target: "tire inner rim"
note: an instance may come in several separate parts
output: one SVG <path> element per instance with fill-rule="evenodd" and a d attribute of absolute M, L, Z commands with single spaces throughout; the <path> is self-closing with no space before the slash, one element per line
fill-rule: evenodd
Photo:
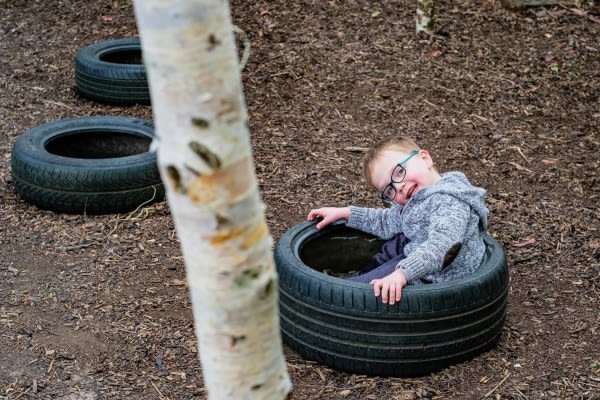
<path fill-rule="evenodd" d="M 50 153 L 59 156 L 72 158 L 89 159 L 100 159 L 126 157 L 143 153 L 148 152 L 151 142 L 150 138 L 123 132 L 101 131 L 73 132 L 61 135 L 51 139 L 45 143 L 45 149 Z"/>
<path fill-rule="evenodd" d="M 120 64 L 142 64 L 142 53 L 140 49 L 134 49 L 130 50 L 122 50 L 107 52 L 99 56 L 99 60 L 106 62 Z"/>
<path fill-rule="evenodd" d="M 361 231 L 342 226 L 338 226 L 307 239 L 299 251 L 299 257 L 305 264 L 313 269 L 326 274 L 341 277 L 350 274 L 354 274 L 368 263 L 373 255 L 378 252 L 385 241 L 374 236 Z"/>

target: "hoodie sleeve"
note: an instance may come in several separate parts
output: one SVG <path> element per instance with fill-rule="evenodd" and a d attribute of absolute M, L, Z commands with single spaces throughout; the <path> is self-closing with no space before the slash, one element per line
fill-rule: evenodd
<path fill-rule="evenodd" d="M 402 269 L 406 274 L 409 281 L 423 277 L 441 271 L 446 254 L 452 249 L 461 244 L 465 237 L 470 215 L 470 206 L 466 203 L 457 199 L 453 196 L 444 194 L 435 195 L 436 207 L 432 209 L 430 219 L 431 223 L 422 229 L 427 229 L 427 239 L 413 251 L 403 260 L 399 262 L 396 268 Z"/>
<path fill-rule="evenodd" d="M 361 230 L 365 232 L 373 234 L 384 239 L 388 239 L 402 231 L 401 217 L 402 207 L 398 205 L 390 208 L 365 208 L 350 206 L 350 216 L 347 222 L 347 226 L 353 228 Z"/>

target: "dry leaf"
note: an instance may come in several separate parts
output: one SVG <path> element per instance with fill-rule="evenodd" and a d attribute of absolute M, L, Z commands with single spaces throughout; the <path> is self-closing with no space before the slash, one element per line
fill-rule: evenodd
<path fill-rule="evenodd" d="M 591 239 L 589 243 L 590 248 L 595 249 L 596 249 L 600 248 L 600 239 Z"/>

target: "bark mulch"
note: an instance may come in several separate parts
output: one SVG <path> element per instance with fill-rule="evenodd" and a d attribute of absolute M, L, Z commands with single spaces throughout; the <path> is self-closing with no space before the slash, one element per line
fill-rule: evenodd
<path fill-rule="evenodd" d="M 256 166 L 269 224 L 274 238 L 304 219 L 310 208 L 323 205 L 380 205 L 359 176 L 361 150 L 388 134 L 409 134 L 432 153 L 441 170 L 463 170 L 474 184 L 485 187 L 491 215 L 489 231 L 505 246 L 512 280 L 508 316 L 501 341 L 495 349 L 474 359 L 418 379 L 383 378 L 341 373 L 304 359 L 286 348 L 287 364 L 294 383 L 293 399 L 600 399 L 600 254 L 599 213 L 600 127 L 600 7 L 590 0 L 516 10 L 505 9 L 498 0 L 438 2 L 438 31 L 431 37 L 414 34 L 415 1 L 234 1 L 232 5 L 235 23 L 246 32 L 252 44 L 250 59 L 243 73 Z M 52 1 L 0 0 L 0 381 L 0 399 L 206 399 L 198 357 L 183 261 L 168 208 L 163 202 L 130 214 L 97 216 L 55 214 L 24 203 L 15 193 L 10 173 L 10 151 L 16 137 L 32 126 L 62 118 L 87 115 L 125 115 L 152 119 L 150 106 L 110 107 L 82 99 L 75 93 L 73 63 L 77 49 L 96 41 L 137 35 L 133 11 L 129 1 Z"/>

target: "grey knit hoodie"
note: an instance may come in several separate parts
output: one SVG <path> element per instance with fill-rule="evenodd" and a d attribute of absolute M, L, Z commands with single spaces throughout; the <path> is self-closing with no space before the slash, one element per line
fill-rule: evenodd
<path fill-rule="evenodd" d="M 480 234 L 487 229 L 488 210 L 484 202 L 485 190 L 471 185 L 463 172 L 449 172 L 441 175 L 441 179 L 433 185 L 420 190 L 410 198 L 405 206 L 396 206 L 386 209 L 350 207 L 351 213 L 347 222 L 347 226 L 371 233 L 385 239 L 391 238 L 402 231 L 410 241 L 404 248 L 405 258 L 396 266 L 406 273 L 409 283 L 417 283 L 424 278 L 434 283 L 447 281 L 472 273 L 479 267 L 486 247 Z M 447 253 L 459 248 L 460 250 L 452 262 L 441 270 Z"/>

